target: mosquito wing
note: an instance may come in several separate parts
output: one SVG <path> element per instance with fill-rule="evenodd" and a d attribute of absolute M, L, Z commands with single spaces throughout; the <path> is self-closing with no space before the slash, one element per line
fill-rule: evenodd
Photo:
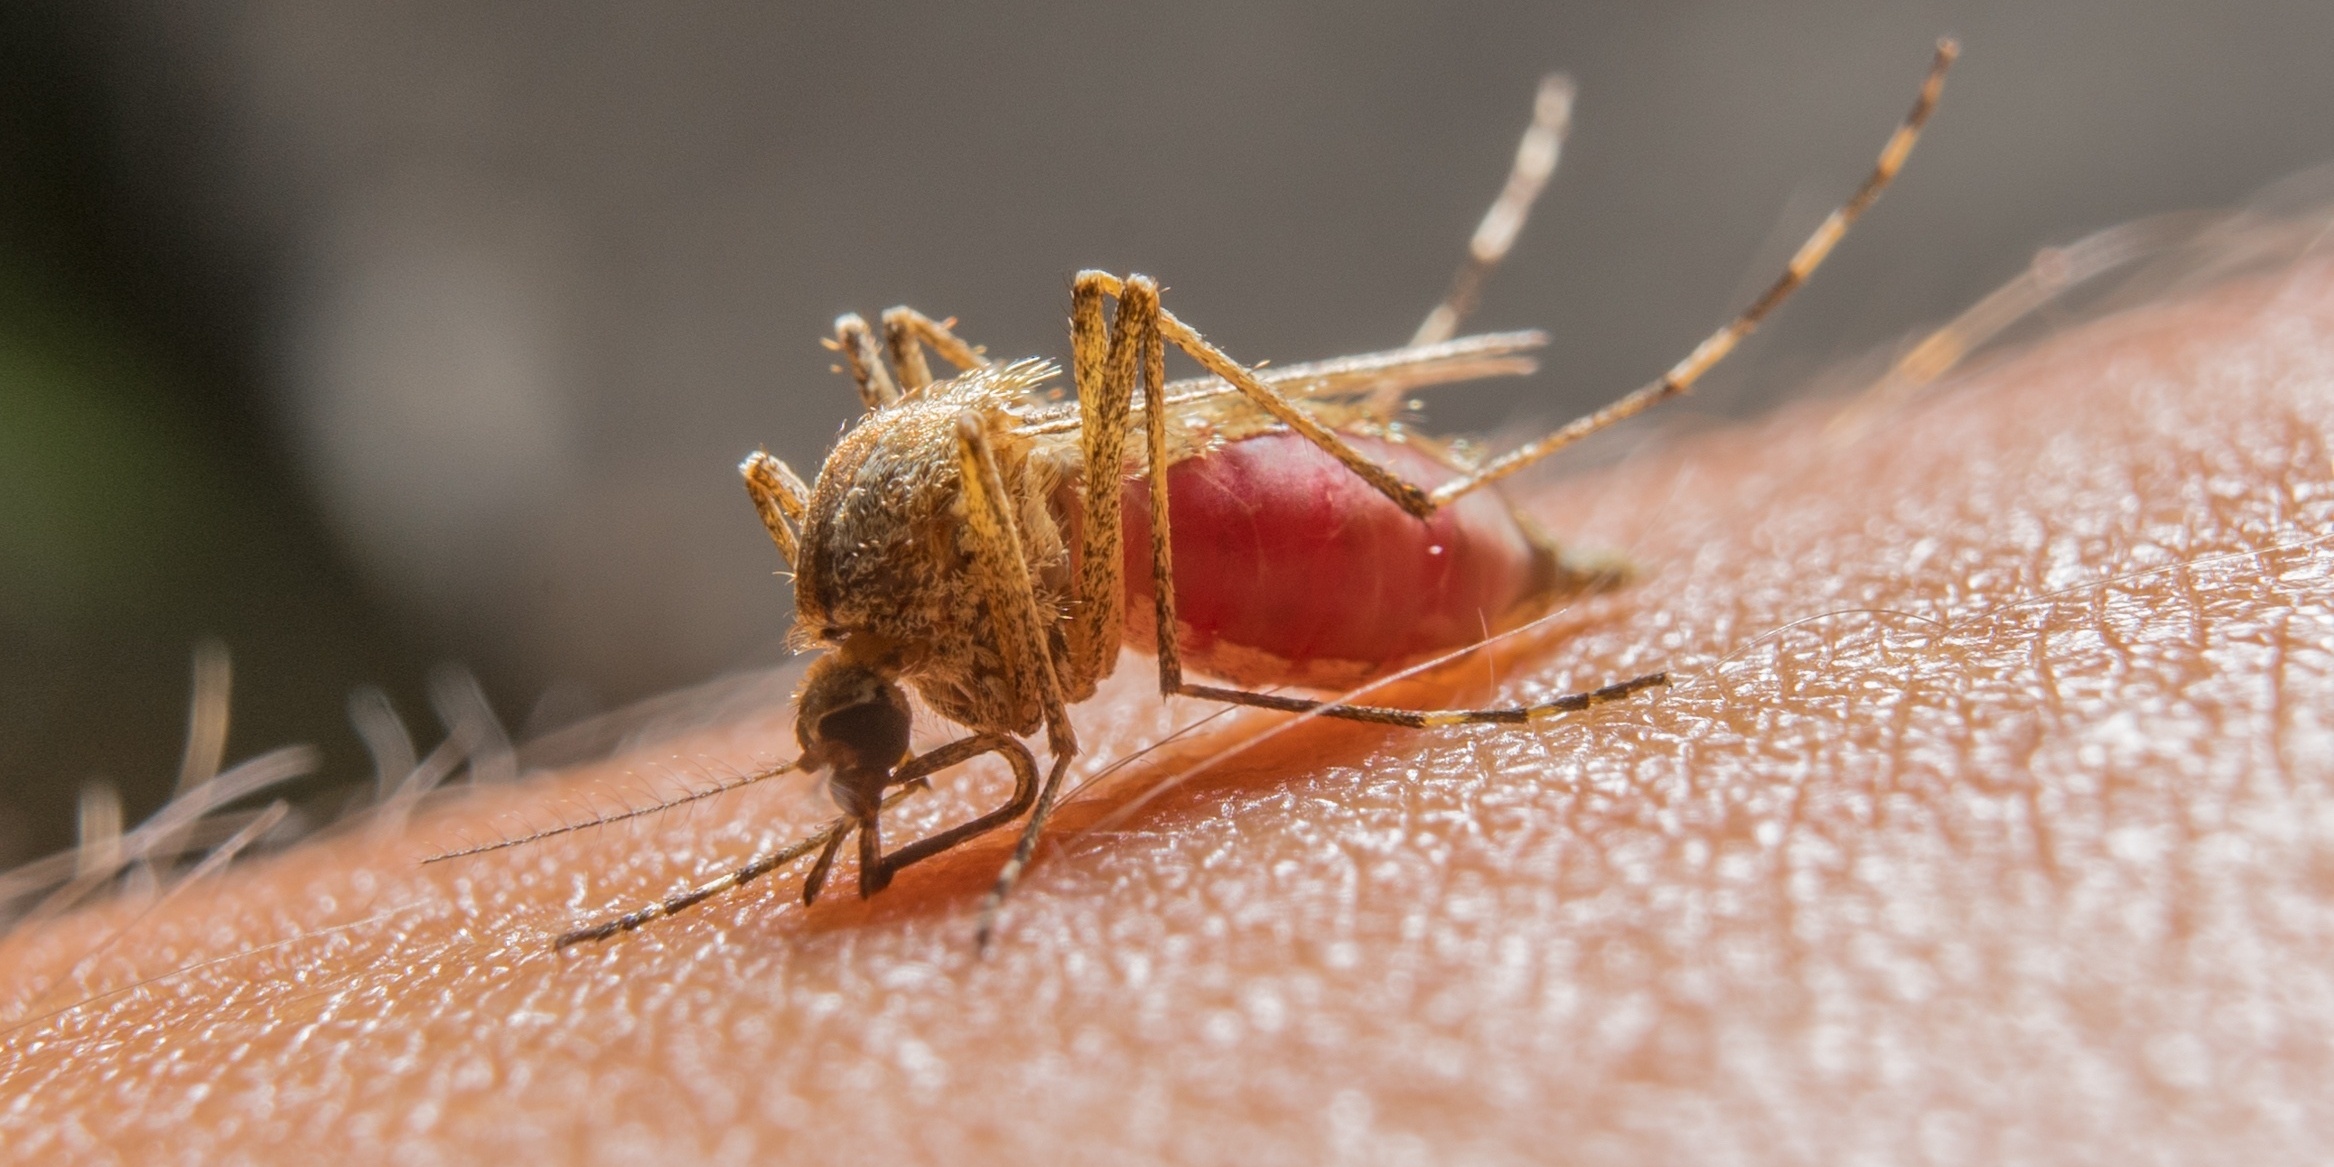
<path fill-rule="evenodd" d="M 1539 367 L 1532 351 L 1547 344 L 1547 334 L 1535 330 L 1478 335 L 1439 343 L 1258 370 L 1257 377 L 1292 397 L 1328 404 L 1396 400 L 1418 389 L 1494 377 L 1531 375 Z M 1170 382 L 1166 387 L 1169 407 L 1197 406 L 1206 410 L 1217 399 L 1237 396 L 1232 386 L 1218 378 L 1202 377 Z M 1073 431 L 1079 424 L 1075 405 L 1048 405 L 1026 415 L 1025 433 L 1044 434 Z M 1132 411 L 1139 416 L 1143 408 L 1139 396 Z"/>
<path fill-rule="evenodd" d="M 1395 395 L 1434 386 L 1495 377 L 1529 375 L 1537 370 L 1537 359 L 1530 354 L 1547 343 L 1547 334 L 1535 330 L 1477 335 L 1444 342 L 1259 370 L 1260 379 L 1295 398 L 1337 398 L 1370 395 Z M 1169 404 L 1234 392 L 1231 386 L 1217 378 L 1205 377 L 1169 383 Z"/>

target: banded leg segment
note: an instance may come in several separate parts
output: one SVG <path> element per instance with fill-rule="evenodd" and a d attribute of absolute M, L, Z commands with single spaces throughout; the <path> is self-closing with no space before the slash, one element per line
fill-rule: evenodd
<path fill-rule="evenodd" d="M 1428 314 L 1409 343 L 1413 347 L 1440 343 L 1454 336 L 1459 325 L 1477 303 L 1483 283 L 1511 249 L 1532 208 L 1557 167 L 1570 124 L 1576 89 L 1570 77 L 1560 74 L 1543 77 L 1535 97 L 1533 120 L 1518 146 L 1507 182 L 1471 236 L 1467 253 L 1442 301 Z M 1374 408 L 1388 412 L 1398 396 L 1372 399 Z"/>
<path fill-rule="evenodd" d="M 1225 382 L 1279 422 L 1313 442 L 1407 512 L 1421 519 L 1431 515 L 1434 507 L 1427 492 L 1358 452 L 1338 435 L 1289 398 L 1223 352 L 1165 308 L 1157 306 L 1155 327 L 1166 341 L 1174 343 L 1210 373 Z M 1126 282 L 1102 272 L 1090 272 L 1081 274 L 1120 300 L 1120 312 L 1124 313 Z"/>
<path fill-rule="evenodd" d="M 1020 676 L 1020 684 L 1034 684 L 1046 721 L 1046 746 L 1054 758 L 1017 844 L 980 909 L 980 920 L 972 939 L 984 953 L 997 927 L 997 913 L 1027 866 L 1062 790 L 1062 779 L 1078 754 L 1078 737 L 1069 724 L 1069 715 L 1046 636 L 1046 615 L 1038 610 L 1018 527 L 982 414 L 968 411 L 957 416 L 957 452 L 964 476 L 964 524 L 983 592 L 1003 625 L 998 634 L 1021 644 L 1007 649 L 1008 675 Z"/>
<path fill-rule="evenodd" d="M 1113 671 L 1124 623 L 1123 540 L 1121 481 L 1129 419 L 1135 349 L 1125 334 L 1137 317 L 1123 306 L 1126 299 L 1155 301 L 1156 287 L 1141 276 L 1127 282 L 1114 329 L 1104 317 L 1105 282 L 1117 288 L 1117 280 L 1097 272 L 1081 272 L 1074 281 L 1072 297 L 1072 369 L 1080 413 L 1081 464 L 1084 468 L 1081 546 L 1072 611 L 1065 630 L 1070 693 L 1082 698 L 1096 681 Z"/>
<path fill-rule="evenodd" d="M 1911 111 L 1892 134 L 1863 185 L 1804 242 L 1784 271 L 1744 312 L 1705 341 L 1658 380 L 1593 413 L 1427 492 L 1360 454 L 1290 399 L 1237 363 L 1164 308 L 1158 310 L 1159 327 L 1166 338 L 1268 414 L 1320 447 L 1410 514 L 1422 518 L 1466 493 L 1508 476 L 1585 437 L 1687 391 L 1756 328 L 1816 270 L 1854 222 L 1877 199 L 1901 169 L 1940 96 L 1945 76 L 1959 52 L 1957 43 L 1948 38 L 1938 43 L 1934 60 Z M 1121 282 L 1093 273 L 1110 294 L 1122 293 Z M 1485 229 L 1502 216 L 1497 203 Z"/>
<path fill-rule="evenodd" d="M 1436 505 L 1427 492 L 1358 452 L 1333 431 L 1204 338 L 1162 306 L 1157 312 L 1159 332 L 1210 372 L 1225 381 L 1266 412 L 1331 455 L 1409 514 L 1422 519 L 1431 515 Z"/>
<path fill-rule="evenodd" d="M 1646 690 L 1668 684 L 1667 672 L 1658 672 L 1528 705 L 1479 709 L 1425 711 L 1314 700 L 1205 685 L 1181 685 L 1178 694 L 1234 704 L 1369 723 L 1422 729 L 1481 724 L 1526 725 L 1628 698 Z"/>
<path fill-rule="evenodd" d="M 1077 746 L 1048 644 L 1049 615 L 1039 608 L 1014 507 L 988 434 L 989 418 L 977 410 L 959 413 L 955 424 L 965 524 L 962 540 L 971 551 L 975 585 L 987 601 L 1008 686 L 1017 703 L 1034 699 L 1048 733 L 1049 750 L 1054 754 L 1075 753 Z"/>
<path fill-rule="evenodd" d="M 1149 494 L 1156 650 L 1162 695 L 1172 695 L 1183 686 L 1169 513 L 1167 429 L 1168 425 L 1164 373 L 1164 343 L 1155 319 L 1140 328 L 1143 360 L 1148 464 L 1152 475 Z"/>
<path fill-rule="evenodd" d="M 1122 281 L 1104 272 L 1088 271 L 1079 274 L 1073 292 L 1073 347 L 1081 412 L 1082 465 L 1087 466 L 1077 608 L 1070 629 L 1072 687 L 1083 695 L 1092 679 L 1108 676 L 1119 648 L 1124 619 L 1123 523 L 1120 473 L 1095 471 L 1095 467 L 1123 467 L 1135 381 L 1139 371 L 1145 397 L 1146 464 L 1155 476 L 1166 463 L 1167 421 L 1163 346 L 1158 325 L 1158 288 L 1149 277 L 1134 275 Z M 1164 536 L 1166 499 L 1155 490 L 1151 501 L 1152 555 L 1162 676 L 1180 679 L 1179 652 L 1173 634 L 1175 619 L 1171 550 Z M 1115 316 L 1106 330 L 1101 303 L 1111 288 L 1119 295 Z M 1162 679 L 1162 693 L 1171 693 L 1173 682 Z"/>
<path fill-rule="evenodd" d="M 1958 44 L 1949 38 L 1938 42 L 1933 62 L 1913 106 L 1885 144 L 1867 180 L 1806 239 L 1781 274 L 1746 310 L 1705 340 L 1661 378 L 1591 414 L 1571 422 L 1548 435 L 1487 462 L 1471 472 L 1437 487 L 1428 498 L 1436 507 L 1532 465 L 1560 449 L 1675 396 L 1681 395 L 1729 353 L 1811 276 L 1853 224 L 1883 192 L 1903 166 L 1939 99 L 1946 74 L 1958 55 Z"/>
<path fill-rule="evenodd" d="M 974 568 L 991 613 L 997 618 L 1010 683 L 1034 686 L 1043 714 L 1052 762 L 1015 850 L 1002 869 L 983 906 L 976 932 L 976 944 L 984 952 L 993 933 L 996 915 L 1034 851 L 1078 746 L 1049 649 L 1046 616 L 1038 607 L 1011 501 L 987 434 L 986 418 L 971 410 L 958 416 L 956 427 L 965 506 L 966 540 L 973 550 Z"/>

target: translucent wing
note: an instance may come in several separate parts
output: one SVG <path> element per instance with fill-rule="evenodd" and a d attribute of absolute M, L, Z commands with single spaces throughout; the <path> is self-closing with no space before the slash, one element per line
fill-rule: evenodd
<path fill-rule="evenodd" d="M 1439 343 L 1258 370 L 1258 378 L 1293 397 L 1328 402 L 1354 399 L 1393 400 L 1418 389 L 1493 377 L 1527 375 L 1538 370 L 1532 352 L 1548 343 L 1545 332 L 1520 331 L 1472 336 Z M 1237 395 L 1231 385 L 1212 376 L 1170 382 L 1166 387 L 1169 406 L 1192 404 Z M 1025 432 L 1036 434 L 1067 432 L 1079 425 L 1075 406 L 1052 406 L 1042 416 L 1026 416 Z M 1142 408 L 1138 400 L 1134 412 L 1139 416 Z"/>

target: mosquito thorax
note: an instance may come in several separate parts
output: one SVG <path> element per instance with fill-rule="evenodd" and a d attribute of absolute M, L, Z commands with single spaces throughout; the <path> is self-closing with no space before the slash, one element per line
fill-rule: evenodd
<path fill-rule="evenodd" d="M 810 771 L 827 770 L 830 793 L 845 812 L 859 818 L 872 812 L 896 766 L 908 753 L 912 716 L 904 693 L 885 671 L 829 655 L 814 663 L 797 697 L 797 736 L 802 749 L 802 768 Z"/>

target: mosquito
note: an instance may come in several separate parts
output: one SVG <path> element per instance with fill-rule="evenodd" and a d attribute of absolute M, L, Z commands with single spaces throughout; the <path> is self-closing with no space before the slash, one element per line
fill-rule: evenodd
<path fill-rule="evenodd" d="M 1040 359 L 997 364 L 942 321 L 903 306 L 882 313 L 880 334 L 857 314 L 840 317 L 828 346 L 841 354 L 866 408 L 808 484 L 778 458 L 756 451 L 740 467 L 747 491 L 795 580 L 795 648 L 820 651 L 796 695 L 799 758 L 775 771 L 821 772 L 843 816 L 815 834 L 675 896 L 558 938 L 557 947 L 609 938 L 684 909 L 816 851 L 800 895 L 815 902 L 844 843 L 856 836 L 860 896 L 881 892 L 900 870 L 1026 816 L 1018 842 L 983 902 L 975 942 L 986 950 L 1001 906 L 1029 862 L 1080 744 L 1067 712 L 1114 670 L 1123 645 L 1156 655 L 1160 694 L 1399 727 L 1530 726 L 1666 685 L 1659 671 L 1525 706 L 1422 711 L 1290 696 L 1264 689 L 1346 690 L 1531 621 L 1565 600 L 1622 584 L 1626 569 L 1572 557 L 1490 487 L 1576 441 L 1688 391 L 1803 283 L 1898 173 L 1932 112 L 1959 47 L 1945 38 L 1908 112 L 1861 186 L 1821 223 L 1759 297 L 1657 380 L 1532 442 L 1476 462 L 1399 424 L 1409 392 L 1425 386 L 1532 371 L 1540 332 L 1453 336 L 1554 168 L 1571 113 L 1572 86 L 1560 76 L 1544 81 L 1508 182 L 1479 226 L 1449 291 L 1404 348 L 1270 370 L 1237 362 L 1164 306 L 1155 279 L 1081 271 L 1071 291 L 1071 404 L 1046 393 L 1058 371 Z M 881 812 L 937 773 L 986 754 L 998 754 L 1015 773 L 1014 793 L 993 811 L 885 853 Z M 968 735 L 912 756 L 911 713 L 903 685 Z M 1163 370 L 1169 345 L 1197 361 L 1205 377 L 1168 383 Z M 1047 766 L 1022 741 L 1043 731 Z M 936 378 L 927 348 L 957 370 Z"/>

